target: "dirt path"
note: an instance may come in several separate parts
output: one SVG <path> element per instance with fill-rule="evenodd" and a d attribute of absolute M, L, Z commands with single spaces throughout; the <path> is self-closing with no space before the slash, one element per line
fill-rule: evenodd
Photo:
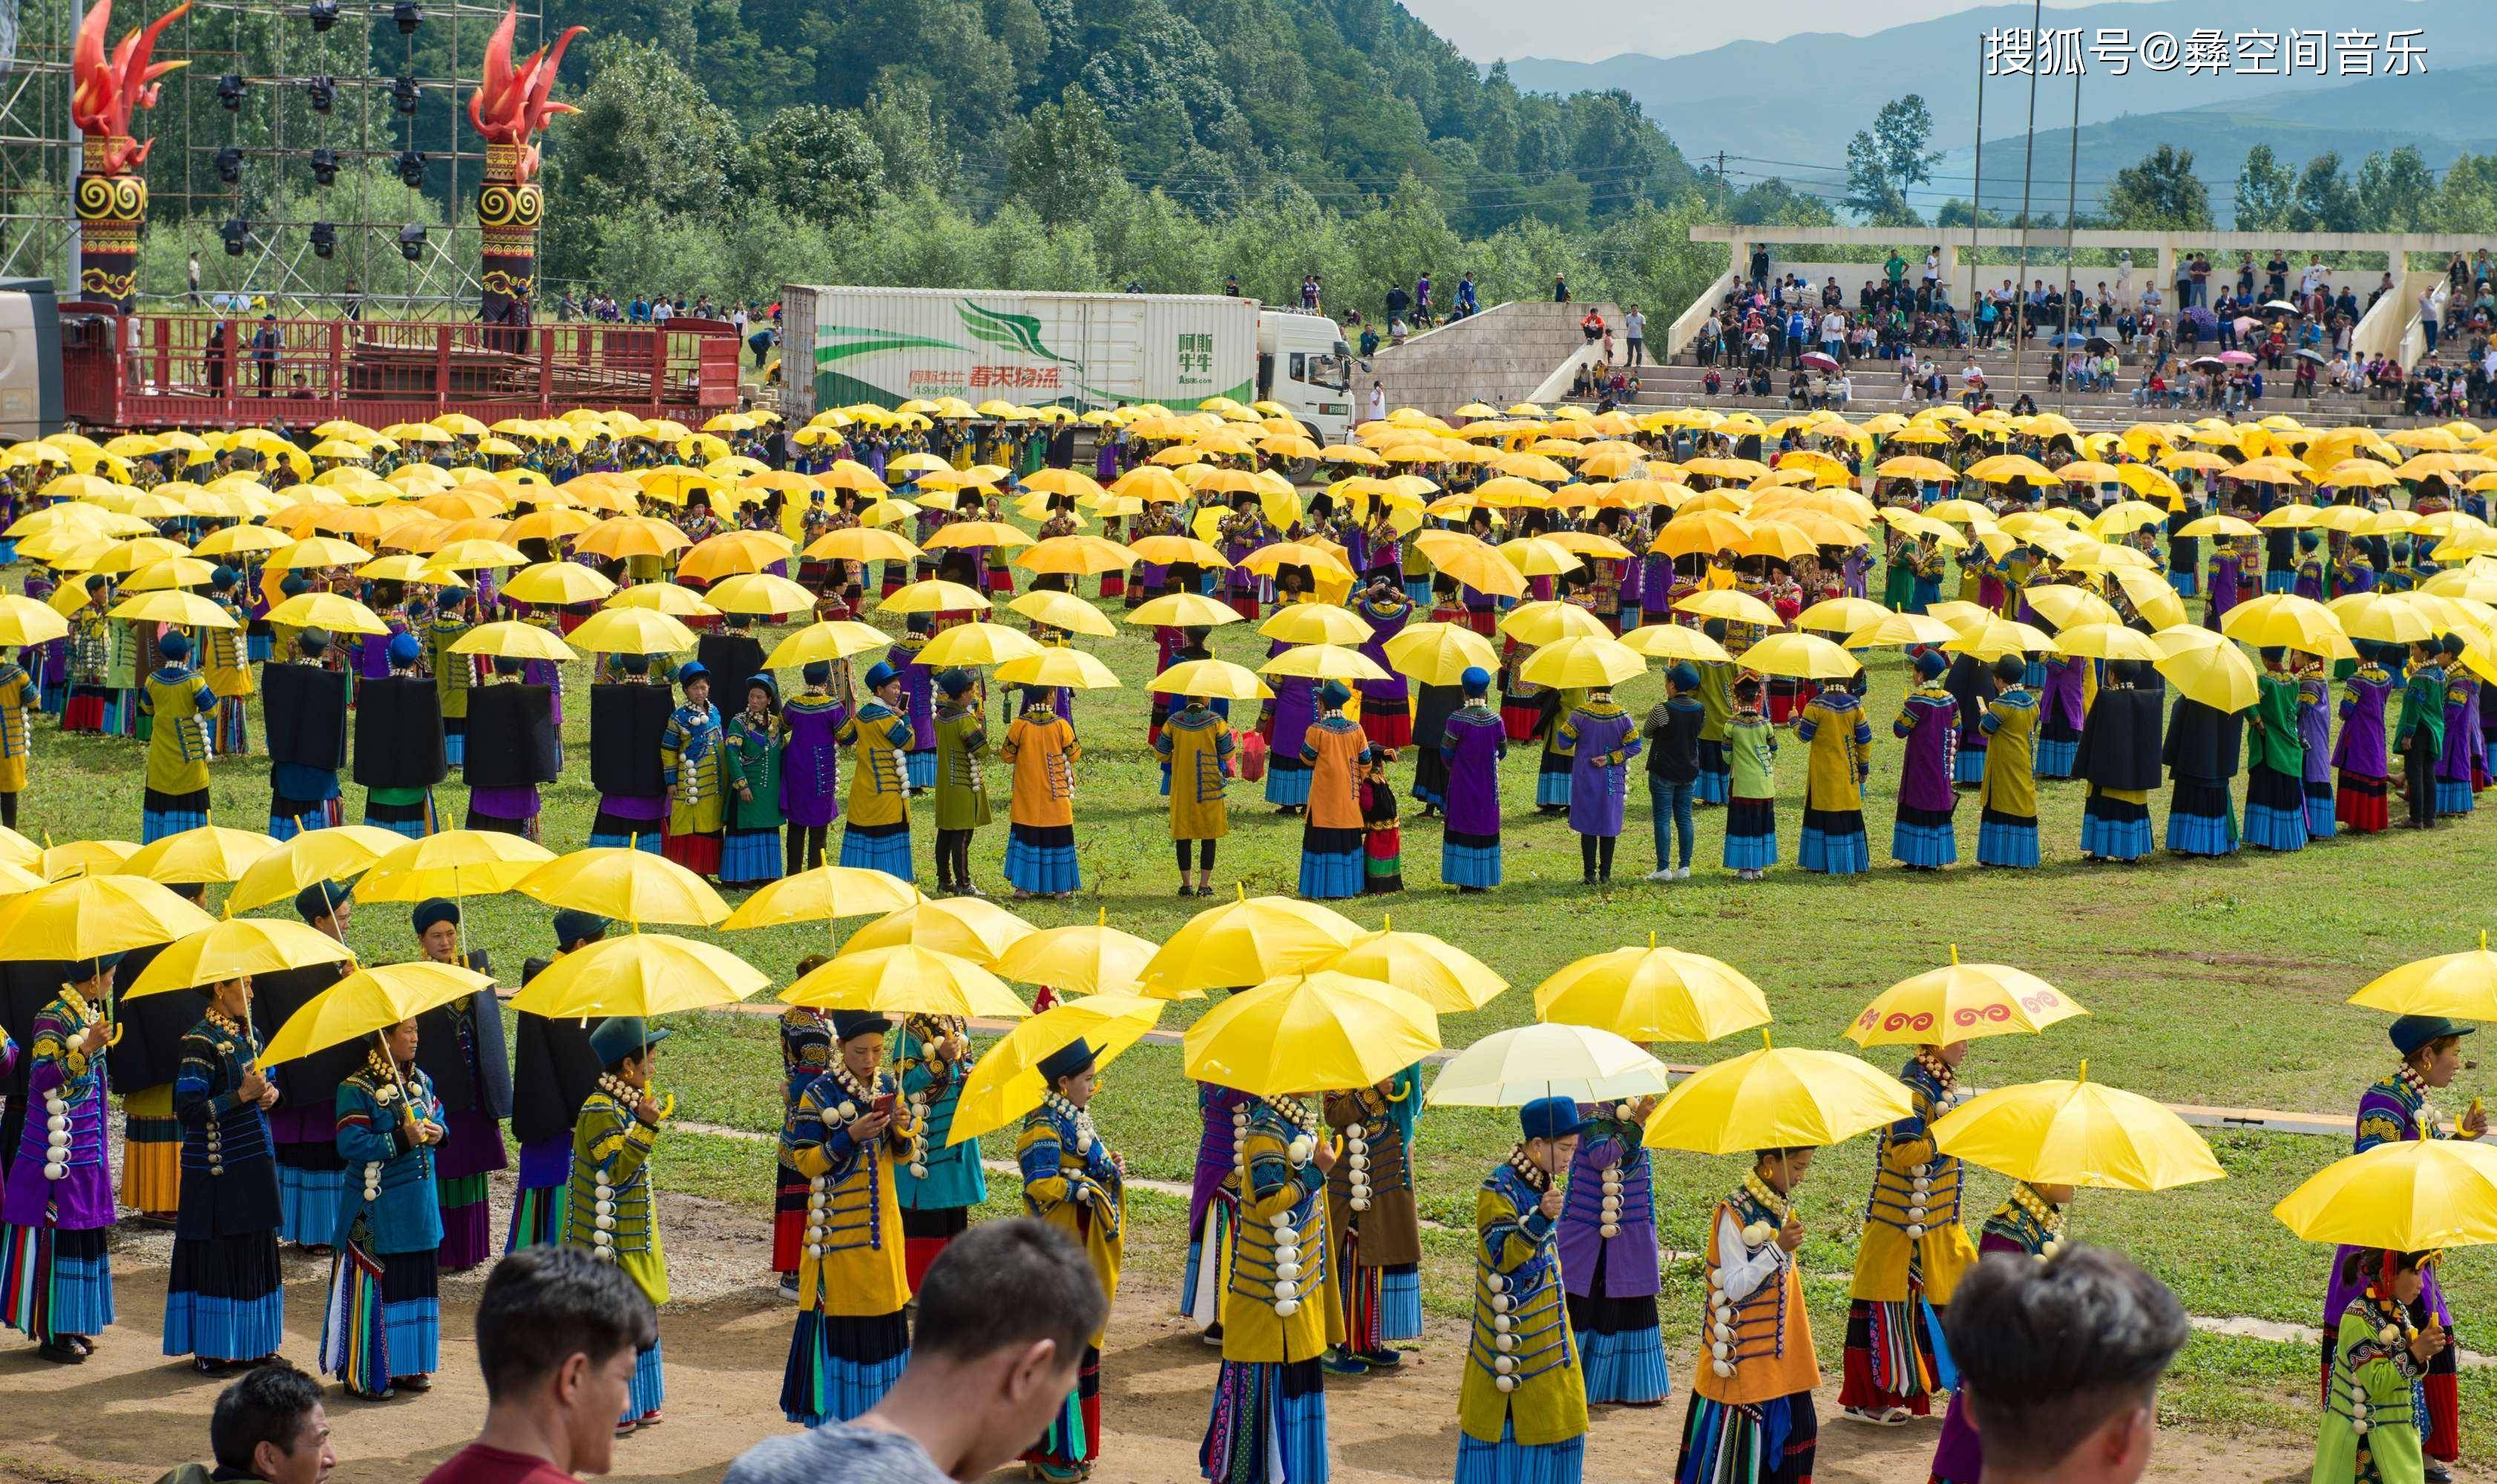
<path fill-rule="evenodd" d="M 0 1351 L 0 1484 L 79 1484 L 150 1480 L 178 1462 L 205 1455 L 205 1418 L 221 1384 L 157 1353 L 170 1241 L 160 1233 L 129 1232 L 115 1246 L 117 1323 L 85 1367 L 50 1368 L 22 1346 Z M 775 1406 L 792 1312 L 772 1289 L 765 1222 L 729 1204 L 666 1196 L 664 1217 L 676 1300 L 662 1313 L 669 1386 L 666 1425 L 619 1445 L 616 1479 L 711 1481 L 753 1439 L 785 1427 Z M 1142 1249 L 1118 1302 L 1105 1367 L 1103 1481 L 1179 1484 L 1197 1478 L 1196 1452 L 1217 1360 L 1169 1310 L 1174 1253 Z M 1444 1480 L 1452 1473 L 1463 1327 L 1439 1320 L 1400 1373 L 1331 1383 L 1328 1397 L 1336 1478 L 1349 1484 Z M 379 1404 L 349 1404 L 331 1388 L 341 1484 L 410 1484 L 467 1438 L 484 1411 L 469 1335 L 480 1273 L 445 1279 L 443 1370 L 433 1392 Z M 1683 1401 L 1657 1409 L 1598 1408 L 1586 1466 L 1589 1480 L 1667 1481 L 1673 1469 Z M 2210 1484 L 2265 1484 L 2304 1477 L 2312 1458 L 2300 1441 L 2219 1442 L 2169 1435 L 2149 1477 Z M 1825 1423 L 1818 1478 L 1874 1484 L 1924 1484 L 1937 1422 L 1890 1432 Z M 288 1355 L 304 1366 L 313 1360 L 326 1265 L 288 1255 Z M 1834 1386 L 1820 1398 L 1824 1419 L 1834 1411 Z"/>

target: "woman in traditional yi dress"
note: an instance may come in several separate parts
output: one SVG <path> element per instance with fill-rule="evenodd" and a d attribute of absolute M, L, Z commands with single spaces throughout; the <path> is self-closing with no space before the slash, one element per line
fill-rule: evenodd
<path fill-rule="evenodd" d="M 379 1401 L 401 1389 L 427 1391 L 439 1363 L 439 1251 L 445 1232 L 435 1189 L 434 1155 L 446 1138 L 445 1116 L 428 1075 L 415 1063 L 421 1031 L 412 1019 L 378 1032 L 365 1062 L 340 1085 L 334 1095 L 337 1152 L 349 1168 L 332 1242 L 336 1249 L 323 1331 L 321 1368 L 341 1379 L 351 1397 Z"/>
<path fill-rule="evenodd" d="M 28 1115 L 0 1199 L 0 1322 L 38 1342 L 40 1358 L 59 1364 L 79 1364 L 93 1352 L 98 1336 L 114 1321 L 108 1238 L 115 1217 L 109 1140 L 107 1051 L 112 1031 L 105 1011 L 117 954 L 71 964 L 71 978 L 35 1015 L 24 1054 L 30 1062 L 25 1096 L 44 1117 Z"/>
<path fill-rule="evenodd" d="M 278 1254 L 279 1188 L 268 1113 L 280 1094 L 258 1064 L 262 1041 L 251 1020 L 252 982 L 243 976 L 213 984 L 206 1015 L 182 1040 L 173 1109 L 183 1129 L 181 1191 L 163 1336 L 165 1354 L 193 1356 L 195 1369 L 209 1373 L 277 1356 L 284 1340 L 284 1302 Z"/>

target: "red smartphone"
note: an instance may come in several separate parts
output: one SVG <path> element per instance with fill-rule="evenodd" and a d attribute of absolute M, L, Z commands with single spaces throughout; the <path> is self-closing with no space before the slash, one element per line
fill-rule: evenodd
<path fill-rule="evenodd" d="M 876 1097 L 871 1106 L 872 1113 L 890 1117 L 894 1111 L 899 1093 L 887 1092 Z"/>

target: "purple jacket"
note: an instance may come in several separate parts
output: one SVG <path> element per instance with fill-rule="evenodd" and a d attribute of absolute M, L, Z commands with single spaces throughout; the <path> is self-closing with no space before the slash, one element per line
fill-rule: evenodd
<path fill-rule="evenodd" d="M 1413 605 L 1400 593 L 1383 606 L 1362 601 L 1354 611 L 1374 626 L 1373 636 L 1359 647 L 1362 652 L 1389 673 L 1390 679 L 1383 681 L 1361 681 L 1358 685 L 1365 714 L 1381 711 L 1404 712 L 1408 701 L 1408 679 L 1391 665 L 1384 651 L 1385 644 L 1399 635 L 1413 616 Z"/>
<path fill-rule="evenodd" d="M 933 707 L 934 675 L 919 658 L 923 646 L 904 642 L 894 645 L 887 655 L 887 662 L 894 666 L 902 685 L 904 703 L 901 710 L 910 721 L 912 736 L 907 751 L 918 752 L 932 751 L 935 745 Z"/>
<path fill-rule="evenodd" d="M 1628 787 L 1626 764 L 1610 760 L 1615 751 L 1634 756 L 1641 748 L 1632 720 L 1616 706 L 1603 714 L 1582 709 L 1571 712 L 1562 729 L 1570 756 L 1568 828 L 1580 835 L 1610 837 L 1622 834 Z"/>
<path fill-rule="evenodd" d="M 782 756 L 779 806 L 789 825 L 805 828 L 823 828 L 838 818 L 840 804 L 837 735 L 847 716 L 846 706 L 825 697 L 819 702 L 803 697 L 794 698 L 782 711 L 788 730 Z"/>
<path fill-rule="evenodd" d="M 2045 664 L 2046 680 L 2039 701 L 2041 730 L 2052 720 L 2059 721 L 2073 734 L 2079 733 L 2085 718 L 2083 697 L 2087 659 L 2077 656 L 2048 659 Z"/>
<path fill-rule="evenodd" d="M 2329 782 L 2331 775 L 2331 703 L 2328 682 L 2311 676 L 2300 683 L 2299 726 L 2304 747 L 2303 782 L 2311 783 Z"/>
<path fill-rule="evenodd" d="M 1937 686 L 1925 686 L 1910 693 L 1893 732 L 1906 742 L 1898 802 L 1901 807 L 1950 813 L 1957 801 L 1953 781 L 1957 707 L 1951 695 Z"/>
<path fill-rule="evenodd" d="M 1205 1212 L 1218 1187 L 1235 1167 L 1236 1159 L 1233 1115 L 1255 1101 L 1250 1095 L 1229 1088 L 1200 1082 L 1198 1091 L 1203 1127 L 1192 1184 L 1187 1231 L 1196 1241 Z"/>
<path fill-rule="evenodd" d="M 2480 681 L 2464 674 L 2458 665 L 2448 675 L 2444 744 L 2434 774 L 2441 780 L 2472 783 L 2480 763 L 2483 742 L 2478 724 Z"/>
<path fill-rule="evenodd" d="M 1272 712 L 1274 724 L 1270 741 L 1274 765 L 1298 769 L 1307 766 L 1299 760 L 1302 742 L 1319 714 L 1314 692 L 1316 682 L 1309 679 L 1284 677 L 1273 679 Z"/>
<path fill-rule="evenodd" d="M 1447 720 L 1440 748 L 1448 766 L 1449 777 L 1444 810 L 1447 833 L 1498 837 L 1501 826 L 1498 768 L 1506 748 L 1505 731 L 1498 714 L 1486 708 L 1462 707 Z"/>
<path fill-rule="evenodd" d="M 2357 669 L 2348 679 L 2338 710 L 2343 725 L 2331 758 L 2334 767 L 2361 777 L 2380 778 L 2389 775 L 2385 708 L 2396 681 L 2383 668 L 2370 664 Z"/>
<path fill-rule="evenodd" d="M 1596 1119 L 1582 1138 L 1571 1163 L 1563 1212 L 1556 1232 L 1566 1292 L 1589 1297 L 1599 1263 L 1603 1280 L 1602 1296 L 1613 1298 L 1650 1297 L 1659 1292 L 1659 1256 L 1654 1211 L 1652 1167 L 1637 1125 L 1600 1117 L 1593 1107 L 1581 1112 Z M 1614 1170 L 1619 1188 L 1614 1237 L 1601 1236 L 1606 1170 Z"/>
<path fill-rule="evenodd" d="M 0 1220 L 14 1225 L 44 1226 L 49 1209 L 53 1224 L 62 1229 L 86 1230 L 111 1227 L 116 1218 L 109 1144 L 107 1052 L 85 1059 L 73 1077 L 68 1064 L 79 1033 L 66 1003 L 56 996 L 34 1017 L 26 1055 L 31 1058 L 28 1087 L 29 1116 L 0 1201 Z M 69 1125 L 56 1136 L 47 1126 L 50 1116 L 66 1116 Z M 56 1164 L 64 1170 L 59 1180 L 47 1179 L 47 1166 Z"/>

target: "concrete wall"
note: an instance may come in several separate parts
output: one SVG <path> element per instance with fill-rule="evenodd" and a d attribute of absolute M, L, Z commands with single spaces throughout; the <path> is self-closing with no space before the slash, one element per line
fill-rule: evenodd
<path fill-rule="evenodd" d="M 1382 347 L 1372 359 L 1368 371 L 1356 373 L 1352 395 L 1356 419 L 1367 417 L 1371 382 L 1380 382 L 1387 409 L 1408 406 L 1443 417 L 1464 403 L 1479 400 L 1499 407 L 1529 398 L 1584 345 L 1578 323 L 1590 306 L 1585 300 L 1567 303 L 1529 300 L 1497 305 L 1471 317 L 1410 337 L 1403 345 Z M 1620 312 L 1614 303 L 1596 303 L 1620 344 Z M 1659 325 L 1650 314 L 1649 332 L 1654 336 Z"/>

